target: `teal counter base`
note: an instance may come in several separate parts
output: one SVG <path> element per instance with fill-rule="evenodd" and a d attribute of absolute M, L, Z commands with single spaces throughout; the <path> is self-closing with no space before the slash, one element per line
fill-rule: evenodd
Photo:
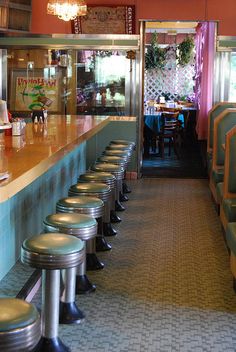
<path fill-rule="evenodd" d="M 0 223 L 1 227 L 0 234 L 0 244 L 1 242 L 0 253 L 1 262 L 0 271 L 0 280 L 6 275 L 20 257 L 20 250 L 23 240 L 33 235 L 38 234 L 43 231 L 43 221 L 46 216 L 55 212 L 56 203 L 59 199 L 68 195 L 68 190 L 71 185 L 77 182 L 78 175 L 86 171 L 86 142 L 84 142 L 63 158 L 54 166 L 41 176 L 10 199 L 0 204 Z"/>

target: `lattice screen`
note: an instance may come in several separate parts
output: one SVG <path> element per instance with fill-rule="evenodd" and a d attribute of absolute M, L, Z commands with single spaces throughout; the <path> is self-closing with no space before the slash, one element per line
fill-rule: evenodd
<path fill-rule="evenodd" d="M 152 99 L 158 100 L 159 96 L 166 96 L 166 99 L 173 100 L 179 99 L 184 96 L 194 96 L 193 88 L 194 86 L 194 82 L 193 78 L 195 74 L 195 59 L 193 58 L 189 64 L 183 67 L 179 65 L 177 65 L 175 51 L 171 49 L 168 53 L 168 57 L 167 62 L 164 69 L 157 69 L 149 70 L 145 72 L 144 90 L 144 97 L 145 101 Z"/>

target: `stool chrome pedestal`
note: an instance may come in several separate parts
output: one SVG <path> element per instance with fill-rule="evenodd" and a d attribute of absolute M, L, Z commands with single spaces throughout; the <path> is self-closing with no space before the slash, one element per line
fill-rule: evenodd
<path fill-rule="evenodd" d="M 32 267 L 42 269 L 42 338 L 40 342 L 38 351 L 43 352 L 67 352 L 71 350 L 64 345 L 58 336 L 59 310 L 60 284 L 60 270 L 65 269 L 72 274 L 71 277 L 72 283 L 71 281 L 68 287 L 68 295 L 73 301 L 75 293 L 74 289 L 75 275 L 73 275 L 73 269 L 79 265 L 83 261 L 84 255 L 84 246 L 83 242 L 73 236 L 59 233 L 45 233 L 30 238 L 23 242 L 21 250 L 21 258 L 22 262 Z"/>
<path fill-rule="evenodd" d="M 95 219 L 89 216 L 81 214 L 69 213 L 59 213 L 47 216 L 44 222 L 44 227 L 45 231 L 52 232 L 58 232 L 74 236 L 80 239 L 85 242 L 85 249 L 86 247 L 86 242 L 96 237 L 97 231 L 97 223 Z M 84 255 L 84 259 L 77 268 L 76 285 L 76 294 L 82 294 L 89 293 L 95 291 L 95 286 L 89 280 L 86 274 L 86 258 Z M 65 284 L 66 289 L 68 282 L 66 279 Z"/>
<path fill-rule="evenodd" d="M 56 205 L 56 209 L 57 213 L 71 213 L 84 214 L 89 215 L 95 219 L 97 219 L 98 225 L 101 220 L 104 213 L 104 204 L 102 200 L 98 198 L 86 196 L 81 196 L 79 197 L 72 197 L 64 198 L 59 200 Z M 98 233 L 95 239 L 88 240 L 86 243 L 86 266 L 87 270 L 99 270 L 104 268 L 104 264 L 100 262 L 96 255 L 96 246 L 95 242 L 99 236 L 99 238 L 103 236 L 103 234 L 99 232 L 99 225 L 98 228 Z"/>

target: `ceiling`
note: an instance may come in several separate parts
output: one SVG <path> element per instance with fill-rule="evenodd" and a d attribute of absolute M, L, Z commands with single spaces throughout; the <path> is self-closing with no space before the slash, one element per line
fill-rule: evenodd
<path fill-rule="evenodd" d="M 198 23 L 199 22 L 183 22 L 179 21 L 171 22 L 164 21 L 160 21 L 158 22 L 146 22 L 146 32 L 148 33 L 156 31 L 158 33 L 167 33 L 171 34 L 180 33 L 195 33 L 195 29 Z"/>

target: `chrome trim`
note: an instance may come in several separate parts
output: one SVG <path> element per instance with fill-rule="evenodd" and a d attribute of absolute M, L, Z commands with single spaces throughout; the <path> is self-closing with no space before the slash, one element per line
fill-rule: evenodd
<path fill-rule="evenodd" d="M 68 207 L 57 204 L 56 207 L 56 212 L 59 213 L 76 213 L 89 215 L 93 217 L 93 218 L 97 218 L 102 217 L 102 216 L 104 213 L 104 206 L 95 208 L 91 207 L 90 208 L 86 207 L 74 207 L 70 206 Z"/>
<path fill-rule="evenodd" d="M 84 228 L 72 228 L 68 227 L 71 225 L 67 224 L 68 226 L 66 227 L 60 226 L 56 224 L 52 224 L 44 222 L 43 224 L 44 226 L 44 230 L 48 231 L 49 232 L 60 232 L 60 233 L 72 235 L 84 241 L 88 240 L 96 236 L 97 232 L 97 223 L 91 226 Z"/>

